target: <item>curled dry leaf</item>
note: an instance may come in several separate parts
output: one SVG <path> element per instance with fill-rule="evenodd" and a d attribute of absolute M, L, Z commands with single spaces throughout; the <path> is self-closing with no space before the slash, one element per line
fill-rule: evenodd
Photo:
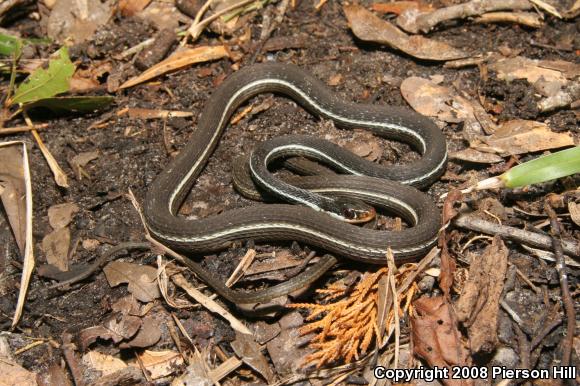
<path fill-rule="evenodd" d="M 48 217 L 50 225 L 53 229 L 57 229 L 62 228 L 68 225 L 72 221 L 73 215 L 79 211 L 78 204 L 70 202 L 72 203 L 67 203 L 59 204 L 51 206 L 48 210 Z"/>
<path fill-rule="evenodd" d="M 459 299 L 455 305 L 458 320 L 468 329 L 472 353 L 484 352 L 489 353 L 494 350 L 498 342 L 497 336 L 499 303 L 507 270 L 507 260 L 509 251 L 499 236 L 495 236 L 491 245 L 487 247 L 481 256 L 471 259 L 468 279 L 464 286 Z"/>
<path fill-rule="evenodd" d="M 501 155 L 515 155 L 541 151 L 551 149 L 555 149 L 574 145 L 574 140 L 570 133 L 566 132 L 557 133 L 551 131 L 548 125 L 540 122 L 525 120 L 511 120 L 503 123 L 493 135 L 481 138 L 484 142 Z"/>
<path fill-rule="evenodd" d="M 580 227 L 580 205 L 574 202 L 570 202 L 568 205 L 568 209 L 572 220 L 576 225 Z"/>
<path fill-rule="evenodd" d="M 231 344 L 232 347 L 237 356 L 243 360 L 246 364 L 263 376 L 266 381 L 270 384 L 273 382 L 275 377 L 273 372 L 268 363 L 266 357 L 262 354 L 260 345 L 256 342 L 251 334 L 243 334 L 239 332 L 236 332 L 236 339 Z"/>
<path fill-rule="evenodd" d="M 436 366 L 440 368 L 455 366 L 467 366 L 471 365 L 469 352 L 462 341 L 460 333 L 452 316 L 453 310 L 442 296 L 430 298 L 423 296 L 414 302 L 415 315 L 411 316 L 412 336 L 414 353 L 427 362 L 432 367 Z M 473 385 L 473 381 L 465 380 L 447 379 L 442 381 L 447 386 L 463 385 L 461 386 Z"/>
<path fill-rule="evenodd" d="M 175 53 L 168 58 L 155 65 L 136 77 L 130 79 L 120 86 L 121 89 L 131 87 L 172 71 L 179 69 L 192 64 L 220 59 L 228 56 L 228 52 L 225 46 L 202 46 L 191 49 L 186 49 Z"/>
<path fill-rule="evenodd" d="M 360 5 L 345 5 L 343 8 L 347 18 L 350 27 L 353 32 L 359 39 L 384 44 L 397 49 L 419 59 L 442 61 L 464 58 L 468 56 L 466 53 L 445 43 L 426 38 L 418 35 L 412 36 L 408 36 L 390 23 L 381 19 Z"/>
<path fill-rule="evenodd" d="M 161 331 L 159 327 L 159 321 L 152 317 L 145 317 L 142 321 L 141 326 L 138 331 L 136 335 L 127 342 L 123 342 L 118 346 L 123 349 L 132 347 L 141 348 L 149 347 L 155 344 L 160 340 L 161 336 Z"/>
<path fill-rule="evenodd" d="M 43 238 L 42 245 L 42 249 L 46 255 L 46 259 L 49 264 L 56 267 L 61 271 L 68 271 L 68 255 L 71 237 L 69 227 L 62 227 L 50 233 Z"/>
<path fill-rule="evenodd" d="M 156 269 L 152 267 L 139 265 L 120 261 L 114 261 L 105 266 L 103 270 L 109 283 L 113 287 L 123 283 L 128 283 L 128 290 L 139 300 L 143 302 L 149 302 L 160 297 L 160 292 L 157 283 Z"/>

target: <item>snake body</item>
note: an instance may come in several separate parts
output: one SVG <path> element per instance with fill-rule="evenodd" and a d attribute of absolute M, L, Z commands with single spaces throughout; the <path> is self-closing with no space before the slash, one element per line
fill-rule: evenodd
<path fill-rule="evenodd" d="M 182 252 L 197 253 L 221 250 L 240 240 L 272 241 L 295 240 L 353 259 L 369 263 L 384 264 L 387 247 L 391 248 L 398 263 L 413 259 L 425 252 L 433 246 L 439 225 L 439 214 L 433 203 L 423 194 L 412 187 L 372 177 L 356 176 L 344 176 L 328 177 L 324 182 L 320 177 L 311 182 L 323 193 L 359 198 L 371 204 L 387 207 L 400 214 L 414 226 L 399 232 L 378 231 L 356 227 L 306 207 L 286 204 L 260 205 L 231 210 L 213 217 L 191 220 L 177 216 L 177 211 L 217 145 L 234 111 L 249 98 L 261 93 L 275 93 L 290 97 L 316 116 L 332 120 L 338 127 L 367 129 L 380 136 L 400 140 L 409 144 L 421 154 L 421 158 L 413 163 L 390 167 L 389 178 L 418 188 L 428 186 L 444 172 L 447 156 L 445 137 L 432 121 L 425 117 L 404 108 L 350 103 L 342 101 L 322 83 L 298 67 L 286 64 L 269 63 L 247 67 L 233 74 L 216 89 L 204 107 L 192 138 L 169 165 L 158 175 L 149 188 L 143 206 L 146 225 L 153 236 L 171 248 Z M 209 273 L 198 273 L 199 266 L 191 261 L 190 267 L 221 294 L 235 303 L 249 303 L 275 297 L 274 293 L 259 295 L 226 293 Z M 290 288 L 282 284 L 278 294 Z M 302 285 L 299 279 L 294 285 Z"/>

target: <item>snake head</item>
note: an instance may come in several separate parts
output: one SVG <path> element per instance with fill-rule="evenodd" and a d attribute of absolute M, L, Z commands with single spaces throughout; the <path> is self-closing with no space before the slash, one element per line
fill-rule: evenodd
<path fill-rule="evenodd" d="M 343 198 L 335 199 L 335 214 L 343 220 L 349 223 L 364 223 L 373 219 L 376 215 L 375 208 L 360 200 Z"/>

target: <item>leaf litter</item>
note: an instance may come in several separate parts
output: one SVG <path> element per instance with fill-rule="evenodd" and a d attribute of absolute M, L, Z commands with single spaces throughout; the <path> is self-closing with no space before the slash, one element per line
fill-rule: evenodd
<path fill-rule="evenodd" d="M 395 103 L 399 103 L 399 96 L 379 89 L 385 86 L 373 79 L 377 67 L 370 64 L 370 60 L 357 61 L 359 56 L 376 55 L 382 63 L 381 71 L 394 71 L 398 79 L 409 78 L 401 85 L 401 91 L 405 98 L 417 110 L 423 109 L 431 116 L 440 121 L 437 123 L 447 131 L 452 159 L 447 176 L 456 176 L 462 179 L 450 180 L 450 188 L 455 181 L 467 181 L 470 177 L 469 174 L 486 175 L 503 172 L 510 165 L 534 157 L 540 153 L 561 146 L 571 146 L 577 139 L 573 133 L 562 129 L 561 116 L 575 113 L 570 108 L 578 98 L 575 84 L 577 84 L 577 70 L 571 62 L 526 59 L 525 56 L 519 56 L 520 52 L 510 51 L 509 46 L 499 50 L 504 58 L 477 51 L 483 47 L 474 42 L 473 47 L 459 40 L 449 39 L 445 34 L 448 31 L 459 31 L 454 25 L 440 21 L 431 26 L 434 35 L 428 38 L 423 36 L 410 36 L 397 29 L 391 22 L 360 10 L 359 20 L 350 20 L 352 31 L 361 41 L 346 39 L 340 45 L 320 54 L 328 55 L 324 60 L 317 59 L 311 64 L 314 70 L 322 74 L 322 79 L 330 80 L 331 86 L 340 92 L 353 93 L 355 99 L 362 95 L 361 99 L 379 103 L 391 103 L 394 97 Z M 452 363 L 469 364 L 469 356 L 454 355 L 453 350 L 471 345 L 474 350 L 478 347 L 502 349 L 502 339 L 496 340 L 494 326 L 503 316 L 496 301 L 475 296 L 475 300 L 466 298 L 467 304 L 462 315 L 456 322 L 451 314 L 447 319 L 444 318 L 446 312 L 449 313 L 449 299 L 443 299 L 440 304 L 423 304 L 425 297 L 416 295 L 417 288 L 410 291 L 408 296 L 403 298 L 404 305 L 408 301 L 411 318 L 425 319 L 421 321 L 412 321 L 414 346 L 425 351 L 439 340 L 445 340 L 445 344 L 450 344 L 448 349 L 436 350 L 435 354 L 425 357 L 427 363 L 442 363 L 444 366 Z M 245 58 L 254 52 L 260 62 L 266 54 L 270 60 L 296 61 L 302 64 L 301 55 L 317 44 L 282 45 L 274 53 L 261 54 L 270 50 L 263 48 L 261 53 L 258 45 L 245 45 L 244 42 L 252 42 L 252 36 L 269 36 L 266 34 L 268 19 L 273 14 L 267 12 L 273 10 L 267 7 L 262 15 L 264 24 L 262 35 L 258 29 L 249 28 L 244 22 L 252 19 L 237 17 L 247 9 L 237 8 L 233 14 L 224 15 L 232 19 L 223 22 L 220 27 L 213 25 L 210 28 L 220 36 L 217 39 L 209 34 L 202 37 L 202 44 L 208 47 L 228 46 L 227 55 L 229 62 L 217 61 L 213 64 L 195 70 L 200 84 L 204 78 L 213 77 L 214 86 L 224 79 L 224 72 L 234 71 L 244 63 L 246 65 Z M 222 364 L 211 363 L 210 354 L 204 347 L 201 353 L 195 349 L 198 355 L 189 355 L 189 346 L 183 351 L 183 344 L 177 344 L 180 352 L 171 351 L 161 354 L 159 376 L 167 376 L 176 370 L 176 366 L 185 366 L 186 361 L 192 364 L 183 375 L 188 380 L 195 379 L 209 384 L 221 381 L 223 377 L 228 377 L 228 383 L 232 379 L 267 379 L 272 376 L 263 372 L 270 366 L 264 367 L 264 353 L 260 353 L 260 346 L 253 346 L 245 352 L 250 354 L 237 354 L 248 362 L 252 358 L 260 358 L 252 367 L 261 371 L 250 370 L 251 367 L 240 367 L 242 362 L 236 355 L 220 353 L 218 350 L 212 351 L 213 356 L 217 355 Z M 170 112 L 187 110 L 178 103 L 184 96 L 178 85 L 181 79 L 187 79 L 187 72 L 176 73 L 192 63 L 183 64 L 176 62 L 167 71 L 173 72 L 170 76 L 160 77 L 169 73 L 164 70 L 143 81 L 146 82 L 159 77 L 155 83 L 149 83 L 148 86 L 126 92 L 139 94 L 139 104 L 131 107 L 133 121 L 129 121 L 129 125 L 139 125 L 138 119 L 163 118 L 164 132 L 166 124 L 169 122 L 169 131 L 176 135 L 175 143 L 177 149 L 185 125 L 183 122 L 195 121 L 196 114 L 186 114 L 179 117 L 183 121 L 174 127 L 171 126 L 173 118 Z M 97 345 L 96 340 L 99 336 L 119 342 L 115 347 L 154 347 L 158 332 L 153 327 L 163 324 L 153 319 L 159 314 L 152 301 L 143 306 L 153 314 L 147 315 L 127 305 L 129 312 L 121 313 L 115 304 L 114 314 L 118 319 L 107 319 L 106 326 L 95 326 L 87 345 Z M 455 272 L 465 272 L 465 257 L 481 256 L 483 251 L 494 249 L 486 245 L 489 239 L 480 235 L 477 230 L 476 236 L 453 224 L 466 224 L 458 221 L 447 225 L 449 228 L 443 240 L 447 248 L 442 254 L 441 270 L 435 266 L 429 272 L 437 272 L 440 280 L 439 288 L 443 289 L 447 297 L 451 289 L 460 288 L 453 282 L 455 274 L 445 264 L 452 264 L 456 258 L 459 266 Z M 260 343 L 267 342 L 268 354 L 279 377 L 284 374 L 296 378 L 298 373 L 287 372 L 289 367 L 297 364 L 304 357 L 304 352 L 295 348 L 302 341 L 295 336 L 296 328 L 302 326 L 302 320 L 294 314 L 291 321 L 283 321 L 281 331 L 274 329 Z M 495 87 L 503 88 L 508 94 L 526 82 L 530 85 L 528 93 L 538 92 L 529 98 L 537 103 L 538 112 L 550 112 L 551 116 L 540 116 L 535 111 L 532 117 L 526 116 L 526 121 L 516 115 L 506 119 L 498 114 L 513 102 L 490 96 L 491 88 L 481 88 L 475 84 L 485 83 L 490 79 L 497 81 Z M 88 194 L 95 194 L 95 188 L 90 186 L 95 182 L 99 186 L 103 176 L 99 169 L 105 164 L 105 158 L 91 168 L 90 174 L 82 167 L 95 158 L 95 154 L 107 154 L 108 159 L 111 148 L 98 149 L 98 146 L 90 147 L 73 139 L 70 145 L 73 148 L 73 154 L 86 155 L 82 162 L 72 166 L 79 179 L 71 184 L 73 198 L 79 186 Z M 372 8 L 376 11 L 399 15 L 396 22 L 399 23 L 403 15 L 409 16 L 411 12 L 418 12 L 419 20 L 425 15 L 432 14 L 427 18 L 449 11 L 446 7 L 436 10 L 415 2 L 399 2 L 386 4 L 382 7 L 376 4 Z M 83 210 L 74 221 L 66 220 L 67 225 L 51 224 L 54 228 L 64 229 L 70 227 L 72 230 L 77 222 L 84 224 L 78 231 L 88 232 L 91 239 L 96 242 L 91 244 L 90 253 L 99 253 L 100 244 L 106 244 L 112 241 L 106 233 L 92 234 L 94 215 Z M 315 374 L 325 374 L 324 378 L 334 379 L 335 382 L 340 382 L 372 357 L 371 353 L 378 352 L 369 347 L 367 351 L 358 353 L 352 360 L 350 369 L 340 368 L 341 358 L 336 360 L 336 367 L 322 368 Z M 357 138 L 352 141 L 338 137 L 337 142 L 349 145 L 352 150 L 369 159 L 382 161 L 382 143 L 375 138 Z M 394 68 L 400 65 L 400 52 L 405 52 L 410 56 L 432 61 L 445 61 L 461 52 L 460 58 L 465 58 L 463 64 L 456 67 L 444 66 L 447 70 L 438 75 L 439 64 L 424 65 L 421 61 L 414 62 L 409 56 L 405 60 L 411 62 L 407 68 Z M 569 229 L 570 222 L 575 220 L 577 198 L 570 191 L 563 193 L 566 199 L 560 208 L 561 219 Z M 249 124 L 251 133 L 261 126 L 262 115 L 281 113 L 277 109 L 277 101 L 269 102 L 265 114 L 253 114 L 244 117 L 239 126 L 246 127 Z M 471 269 L 473 271 L 462 288 L 477 288 L 490 270 L 490 260 L 484 259 L 487 269 L 472 264 Z M 437 328 L 432 321 L 439 321 L 456 332 L 458 320 L 467 327 L 466 337 L 457 340 L 457 337 L 437 337 Z M 316 8 L 321 12 L 316 17 L 324 18 L 325 12 L 331 12 L 337 15 L 336 29 L 346 29 L 346 18 L 335 12 L 341 7 L 330 2 L 320 2 Z M 157 375 L 125 373 L 121 365 L 118 370 L 100 379 L 111 381 L 126 376 L 134 380 L 156 379 Z M 405 350 L 405 344 L 397 345 L 396 350 L 381 351 L 376 363 L 387 365 L 397 363 L 397 354 Z M 144 137 L 145 132 L 148 136 L 152 130 L 148 130 L 157 124 L 153 121 L 142 129 L 132 130 L 126 127 L 124 132 L 128 138 L 130 132 L 131 137 L 149 144 L 151 137 Z M 489 13 L 473 14 L 482 18 L 500 17 L 500 20 L 521 23 L 523 21 L 510 18 L 524 17 L 524 14 L 512 12 L 515 6 L 502 15 Z M 523 216 L 517 216 L 508 208 L 507 220 L 503 215 L 501 221 L 507 221 L 509 225 L 501 225 L 502 229 L 529 226 L 523 223 Z M 320 36 L 316 34 L 326 33 L 328 26 L 319 25 L 313 34 L 307 17 L 300 24 L 308 33 L 303 33 L 307 42 L 313 36 L 320 40 Z M 173 319 L 179 327 L 192 322 L 186 319 L 192 315 L 190 311 L 197 308 L 188 302 L 185 308 L 180 309 L 180 317 Z M 157 351 L 140 351 L 140 365 L 147 369 L 150 363 L 154 369 Z M 149 8 L 149 1 L 124 1 L 123 7 L 136 6 L 132 12 L 136 16 L 145 15 L 141 12 Z M 356 68 L 362 64 L 361 70 L 354 71 L 355 76 L 361 75 L 359 89 L 351 89 L 350 75 L 344 75 L 347 68 Z M 120 115 L 104 121 L 98 127 L 108 129 L 110 127 L 116 128 L 128 121 Z M 201 99 L 204 99 L 205 89 L 197 89 L 199 85 L 193 81 L 194 97 L 189 96 L 188 103 L 192 102 L 195 110 Z M 378 315 L 384 313 L 384 309 L 393 300 L 382 293 L 376 298 L 382 309 L 377 309 L 377 325 L 382 327 Z M 515 243 L 507 244 L 510 249 L 509 261 L 520 263 L 524 259 Z M 177 299 L 184 293 L 179 291 L 168 281 L 165 283 L 164 296 Z M 468 196 L 468 198 L 455 198 L 455 203 L 463 203 L 462 210 L 467 210 L 472 204 L 471 201 L 480 201 L 481 196 Z M 107 76 L 105 72 L 85 84 L 87 91 L 109 82 L 98 78 Z M 44 104 L 57 106 L 60 102 L 66 102 L 63 98 L 54 96 L 37 101 L 37 106 Z M 534 200 L 526 195 L 526 191 L 505 192 L 512 199 L 510 195 L 516 195 L 517 203 Z M 226 36 L 226 30 L 220 28 L 230 27 L 235 35 L 236 28 L 240 28 L 239 21 L 241 21 L 244 37 L 237 40 L 238 36 Z M 103 192 L 98 191 L 97 195 L 111 195 L 120 187 L 121 191 L 124 185 L 106 186 Z M 559 10 L 548 7 L 544 2 L 535 2 L 537 6 L 550 15 L 557 15 Z M 459 23 L 462 29 L 460 35 L 475 36 L 469 30 L 470 20 Z M 494 272 L 493 291 L 500 292 L 499 284 L 504 284 L 498 272 Z M 528 31 L 504 25 L 495 30 L 499 34 L 512 28 L 530 37 Z M 469 66 L 477 65 L 480 71 L 480 80 L 470 70 L 449 71 L 451 69 L 471 68 Z M 134 160 L 128 153 L 133 146 L 124 147 L 125 144 L 111 149 L 123 149 L 122 153 L 128 160 Z M 361 31 L 362 21 L 371 23 L 377 27 L 375 31 Z M 340 67 L 324 67 L 324 62 L 330 63 L 343 60 L 345 56 L 350 56 Z M 362 40 L 367 40 L 388 46 L 389 48 L 368 48 L 373 45 L 365 45 Z M 539 34 L 530 39 L 534 39 L 546 32 L 547 24 L 551 26 L 554 19 L 539 26 Z M 188 330 L 182 327 L 180 330 L 184 336 L 188 336 L 187 345 L 193 345 L 197 338 L 188 336 Z M 535 221 L 533 216 L 524 220 L 539 228 L 543 227 L 541 220 Z M 523 275 L 524 284 L 538 285 L 537 277 L 529 279 Z M 99 214 L 95 216 L 108 215 L 108 208 L 89 209 Z M 127 53 L 126 59 L 138 52 L 132 49 L 140 45 L 122 49 Z M 285 26 L 281 24 L 275 34 L 282 34 L 273 38 L 284 38 Z M 133 186 L 135 183 L 128 174 L 123 174 L 123 179 Z M 566 186 L 574 186 L 574 179 L 558 182 Z M 91 144 L 100 135 L 92 131 L 89 141 Z M 385 280 L 378 280 L 377 287 L 385 291 Z M 217 185 L 221 183 L 219 178 L 211 179 L 210 185 Z M 482 302 L 487 301 L 483 307 L 488 307 L 485 312 L 478 312 Z M 246 145 L 241 141 L 234 150 L 236 152 Z M 217 322 L 215 339 L 219 341 L 219 328 Z M 574 233 L 564 234 L 565 240 L 574 237 Z M 491 30 L 487 26 L 479 30 L 489 34 Z M 165 348 L 168 342 L 162 336 L 160 342 Z M 209 208 L 205 199 L 194 198 Z M 521 55 L 536 56 L 525 49 Z M 138 278 L 125 278 L 128 283 L 139 280 Z M 253 331 L 252 320 L 244 320 Z M 459 4 L 466 9 L 474 4 Z M 512 311 L 514 319 L 521 310 Z M 473 237 L 465 244 L 466 234 Z M 91 56 L 89 65 L 97 65 Z M 550 300 L 559 294 L 550 292 Z M 100 304 L 105 309 L 107 306 L 105 299 Z M 416 337 L 416 330 L 426 333 Z M 534 272 L 533 269 L 522 269 L 522 272 Z M 512 81 L 525 80 L 513 86 Z M 156 282 L 155 277 L 147 276 L 147 279 Z M 219 347 L 230 347 L 222 341 Z M 413 92 L 416 84 L 421 92 Z M 142 169 L 150 169 L 138 161 Z M 73 370 L 74 365 L 68 358 L 67 361 Z M 387 61 L 395 59 L 394 67 Z M 85 113 L 93 110 L 89 109 L 78 111 Z M 476 335 L 484 330 L 490 333 Z M 344 8 L 346 14 L 353 9 Z M 73 90 L 71 84 L 65 92 Z M 111 101 L 113 98 L 105 97 L 103 100 Z M 167 10 L 166 15 L 176 15 Z M 266 47 L 269 41 L 267 38 L 263 47 Z M 118 175 L 112 170 L 110 176 Z M 229 5 L 238 5 L 234 0 Z M 290 19 L 295 10 L 290 10 Z M 149 176 L 143 177 L 144 181 L 149 180 Z M 201 33 L 207 25 L 198 30 Z M 381 79 L 380 73 L 377 73 L 377 79 Z M 101 359 L 106 362 L 105 358 L 95 359 L 95 362 Z M 439 40 L 447 45 L 439 45 Z M 180 360 L 172 362 L 172 357 Z M 430 66 L 431 72 L 424 69 Z M 476 17 L 474 22 L 482 21 Z M 484 3 L 493 4 L 493 0 Z M 541 215 L 541 210 L 534 213 Z M 494 316 L 486 319 L 485 315 Z M 114 239 L 119 235 L 113 233 Z M 143 339 L 138 338 L 141 332 Z M 101 149 L 104 153 L 96 153 Z M 414 297 L 419 299 L 411 302 Z M 507 2 L 515 5 L 517 2 Z M 549 44 L 544 41 L 539 44 Z M 84 228 L 88 222 L 89 228 Z M 163 10 L 153 7 L 149 11 L 154 9 Z M 142 43 L 148 39 L 141 39 Z M 248 5 L 254 6 L 257 2 Z M 453 48 L 454 44 L 459 50 Z M 412 83 L 411 79 L 418 83 Z M 306 345 L 306 351 L 310 351 Z"/>

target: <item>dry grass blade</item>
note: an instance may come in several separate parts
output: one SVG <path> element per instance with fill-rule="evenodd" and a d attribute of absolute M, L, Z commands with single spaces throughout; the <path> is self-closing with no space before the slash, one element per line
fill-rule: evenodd
<path fill-rule="evenodd" d="M 228 321 L 233 329 L 242 333 L 251 335 L 251 331 L 240 321 L 216 302 L 205 295 L 195 288 L 180 274 L 172 276 L 172 279 L 176 285 L 180 286 L 183 289 L 193 298 L 210 311 L 218 314 Z"/>
<path fill-rule="evenodd" d="M 35 263 L 33 251 L 32 224 L 32 194 L 30 170 L 28 160 L 28 156 L 26 146 L 24 142 L 17 141 L 1 143 L 0 147 L 15 146 L 21 146 L 22 150 L 22 172 L 24 187 L 25 206 L 24 233 L 24 247 L 23 266 L 19 292 L 16 309 L 13 318 L 12 327 L 16 326 L 21 317 L 32 273 Z M 3 190 L 2 194 L 7 190 Z"/>

